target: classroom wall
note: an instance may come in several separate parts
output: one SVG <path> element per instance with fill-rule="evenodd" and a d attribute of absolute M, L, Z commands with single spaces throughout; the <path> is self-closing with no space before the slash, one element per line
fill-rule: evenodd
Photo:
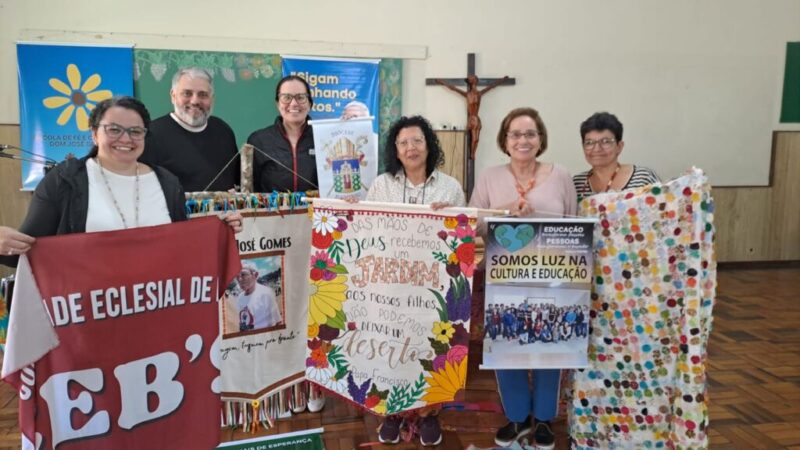
<path fill-rule="evenodd" d="M 549 129 L 551 150 L 547 157 L 575 171 L 584 168 L 577 129 L 580 122 L 598 109 L 616 112 L 627 126 L 625 159 L 656 168 L 664 177 L 674 177 L 693 164 L 707 170 L 714 185 L 764 185 L 768 182 L 771 133 L 777 127 L 786 41 L 800 40 L 800 0 L 771 0 L 765 3 L 748 0 L 605 1 L 577 0 L 567 2 L 515 0 L 499 2 L 476 0 L 366 2 L 353 0 L 288 2 L 241 0 L 226 4 L 202 0 L 117 2 L 21 0 L 0 0 L 0 113 L 0 123 L 18 123 L 15 52 L 14 42 L 19 39 L 132 43 L 172 48 L 199 46 L 214 50 L 238 50 L 354 56 L 406 57 L 404 111 L 425 114 L 436 124 L 466 126 L 463 99 L 441 87 L 425 87 L 424 78 L 465 76 L 467 51 L 477 53 L 477 75 L 488 77 L 507 75 L 517 78 L 517 86 L 499 88 L 485 96 L 481 111 L 484 127 L 477 159 L 477 171 L 504 160 L 491 141 L 502 116 L 514 106 L 529 105 L 539 109 Z"/>

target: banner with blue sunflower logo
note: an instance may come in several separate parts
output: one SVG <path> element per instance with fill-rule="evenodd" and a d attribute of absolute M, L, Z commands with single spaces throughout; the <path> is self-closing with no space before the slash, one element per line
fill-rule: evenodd
<path fill-rule="evenodd" d="M 88 118 L 92 110 L 98 102 L 116 95 L 133 95 L 133 56 L 132 47 L 112 47 L 17 43 L 20 109 L 21 148 L 43 160 L 47 159 L 60 162 L 70 153 L 78 157 L 84 156 L 91 149 L 92 141 Z M 44 175 L 44 164 L 22 161 L 22 190 L 33 190 Z"/>

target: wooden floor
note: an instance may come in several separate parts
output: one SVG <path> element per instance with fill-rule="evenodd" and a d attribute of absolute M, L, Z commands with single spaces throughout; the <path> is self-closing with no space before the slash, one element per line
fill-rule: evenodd
<path fill-rule="evenodd" d="M 714 327 L 710 341 L 709 388 L 711 449 L 800 449 L 800 298 L 798 284 L 800 268 L 755 270 L 724 270 L 719 272 L 719 289 L 714 314 Z M 370 442 L 376 442 L 378 421 L 372 416 L 363 414 L 343 402 L 329 399 L 324 411 L 318 414 L 305 413 L 278 422 L 278 427 L 264 434 L 320 427 L 325 428 L 324 439 L 327 450 L 349 450 Z M 437 449 L 462 449 L 471 444 L 481 447 L 493 446 L 494 429 L 506 423 L 501 414 L 484 412 L 442 411 L 441 421 L 446 430 L 443 442 Z M 0 386 L 0 449 L 19 449 L 19 436 L 16 424 L 16 397 L 7 385 Z M 493 373 L 471 367 L 465 402 L 499 402 Z M 556 424 L 559 449 L 567 449 L 565 419 L 561 418 Z M 240 431 L 225 429 L 223 433 L 224 441 L 253 437 Z M 417 449 L 418 442 L 391 446 L 373 445 L 372 449 Z"/>

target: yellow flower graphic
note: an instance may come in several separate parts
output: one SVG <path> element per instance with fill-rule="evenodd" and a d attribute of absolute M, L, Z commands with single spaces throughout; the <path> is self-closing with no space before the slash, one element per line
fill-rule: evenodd
<path fill-rule="evenodd" d="M 346 283 L 347 277 L 343 275 L 339 275 L 329 282 L 322 279 L 318 281 L 311 281 L 309 288 L 309 326 L 325 324 L 329 318 L 335 317 L 338 311 L 342 310 L 342 304 L 346 299 L 346 294 L 347 287 Z"/>
<path fill-rule="evenodd" d="M 435 339 L 443 343 L 447 344 L 450 340 L 455 332 L 455 330 L 450 322 L 434 322 L 432 331 L 435 336 Z"/>
<path fill-rule="evenodd" d="M 387 412 L 387 404 L 386 400 L 380 400 L 378 404 L 373 408 L 373 411 L 378 414 L 386 414 Z"/>
<path fill-rule="evenodd" d="M 55 109 L 67 105 L 60 114 L 57 120 L 57 124 L 62 126 L 69 122 L 74 112 L 78 130 L 85 131 L 89 129 L 88 118 L 96 103 L 111 97 L 113 93 L 109 90 L 95 90 L 101 84 L 101 78 L 99 74 L 94 74 L 89 77 L 81 85 L 81 74 L 76 64 L 68 64 L 67 69 L 67 76 L 68 84 L 56 78 L 50 78 L 49 85 L 64 96 L 52 96 L 43 100 L 44 106 L 50 109 Z"/>
<path fill-rule="evenodd" d="M 445 367 L 436 372 L 429 372 L 432 376 L 425 378 L 429 385 L 422 400 L 430 404 L 453 401 L 459 390 L 464 389 L 466 380 L 467 370 L 467 362 L 468 358 L 463 358 L 457 365 L 453 365 L 450 361 L 445 362 Z"/>
<path fill-rule="evenodd" d="M 308 337 L 309 339 L 313 339 L 317 337 L 319 333 L 319 325 L 315 324 L 311 325 L 312 324 L 308 325 Z"/>

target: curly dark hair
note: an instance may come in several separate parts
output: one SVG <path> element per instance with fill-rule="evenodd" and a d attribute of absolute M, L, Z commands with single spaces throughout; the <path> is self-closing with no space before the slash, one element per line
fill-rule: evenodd
<path fill-rule="evenodd" d="M 397 150 L 396 140 L 399 133 L 402 129 L 413 127 L 418 127 L 423 132 L 428 153 L 426 160 L 426 175 L 430 176 L 436 168 L 444 164 L 444 155 L 437 136 L 428 120 L 421 116 L 418 115 L 409 117 L 404 116 L 393 123 L 388 132 L 385 145 L 384 152 L 385 172 L 395 174 L 403 170 L 403 166 L 397 155 Z"/>
<path fill-rule="evenodd" d="M 143 103 L 139 100 L 133 97 L 127 96 L 116 96 L 109 99 L 104 100 L 97 104 L 89 116 L 89 125 L 92 130 L 97 130 L 106 112 L 113 107 L 119 107 L 131 110 L 137 113 L 142 119 L 144 128 L 149 128 L 151 120 L 149 112 Z M 92 158 L 97 156 L 98 152 L 98 148 L 96 144 L 90 149 L 88 157 Z"/>

